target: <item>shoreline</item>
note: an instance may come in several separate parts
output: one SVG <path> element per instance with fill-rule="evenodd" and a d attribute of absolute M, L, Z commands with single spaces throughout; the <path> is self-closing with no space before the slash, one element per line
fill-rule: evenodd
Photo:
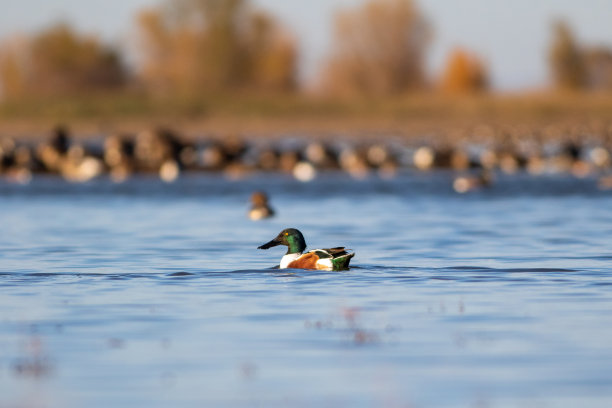
<path fill-rule="evenodd" d="M 10 113 L 0 110 L 0 138 L 7 137 L 17 140 L 41 141 L 48 137 L 55 126 L 66 126 L 77 140 L 84 140 L 116 134 L 132 134 L 157 128 L 165 128 L 176 132 L 189 141 L 237 136 L 246 139 L 275 140 L 293 137 L 324 140 L 330 137 L 352 140 L 387 140 L 395 138 L 405 141 L 443 143 L 477 142 L 483 139 L 500 142 L 509 136 L 564 141 L 587 135 L 603 142 L 609 140 L 612 134 L 612 94 L 564 94 L 486 95 L 450 98 L 427 94 L 389 100 L 338 100 L 330 101 L 300 96 L 270 97 L 237 97 L 235 101 L 227 96 L 213 102 L 205 99 L 193 103 L 202 112 L 191 114 L 178 108 L 164 110 L 164 104 L 141 106 L 142 112 L 129 114 L 112 105 L 116 98 L 118 107 L 123 99 L 110 96 L 95 97 L 85 102 L 79 99 L 63 101 L 71 107 L 55 113 L 52 102 L 48 111 L 27 105 Z M 86 103 L 86 116 L 75 113 L 81 103 Z"/>

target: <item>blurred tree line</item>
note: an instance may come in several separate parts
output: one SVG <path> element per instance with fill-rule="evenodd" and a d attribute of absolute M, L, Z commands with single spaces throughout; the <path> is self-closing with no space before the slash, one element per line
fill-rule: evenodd
<path fill-rule="evenodd" d="M 274 18 L 260 11 L 254 11 L 246 0 L 174 0 L 167 2 L 159 8 L 143 11 L 138 17 L 137 23 L 140 57 L 140 69 L 139 76 L 147 90 L 155 94 L 177 93 L 186 96 L 229 90 L 291 91 L 297 86 L 297 47 L 291 35 L 286 32 Z"/>
<path fill-rule="evenodd" d="M 474 54 L 462 48 L 458 48 L 450 53 L 448 60 L 440 82 L 440 86 L 443 91 L 447 93 L 462 94 L 474 92 L 481 92 L 487 90 L 489 86 L 488 70 L 483 62 Z"/>
<path fill-rule="evenodd" d="M 135 55 L 127 55 L 124 48 L 104 43 L 95 36 L 79 33 L 67 23 L 59 23 L 29 36 L 4 39 L 0 44 L 0 95 L 3 100 L 84 95 L 95 93 L 135 93 L 164 98 L 190 98 L 250 92 L 280 94 L 299 91 L 298 71 L 299 49 L 294 35 L 271 15 L 255 8 L 249 0 L 165 0 L 160 6 L 139 12 L 134 23 Z M 451 52 L 440 78 L 433 78 L 426 72 L 425 59 L 434 34 L 432 26 L 413 0 L 370 0 L 359 6 L 339 11 L 335 19 L 331 50 L 319 74 L 321 93 L 334 96 L 390 96 L 428 90 L 459 94 L 488 91 L 490 84 L 488 67 L 478 56 L 466 49 L 456 49 Z M 612 52 L 606 47 L 586 47 L 578 43 L 566 23 L 558 22 L 554 27 L 549 59 L 555 86 L 565 89 L 612 89 Z"/>
<path fill-rule="evenodd" d="M 560 20 L 553 24 L 553 38 L 549 52 L 549 61 L 553 79 L 556 87 L 563 90 L 612 90 L 612 49 L 604 46 L 594 46 L 579 44 L 567 22 Z"/>
<path fill-rule="evenodd" d="M 353 10 L 346 10 L 338 13 L 335 20 L 335 30 L 330 57 L 323 73 L 324 89 L 330 93 L 345 94 L 385 95 L 405 93 L 407 91 L 426 88 L 427 83 L 424 68 L 425 53 L 431 37 L 431 27 L 413 2 L 409 0 L 380 0 L 368 2 Z"/>
<path fill-rule="evenodd" d="M 115 49 L 102 43 L 94 37 L 77 34 L 67 23 L 59 23 L 28 38 L 15 37 L 4 41 L 0 47 L 0 78 L 2 93 L 5 99 L 25 97 L 31 95 L 44 97 L 69 95 L 81 92 L 118 90 L 128 83 L 128 74 L 120 53 Z"/>

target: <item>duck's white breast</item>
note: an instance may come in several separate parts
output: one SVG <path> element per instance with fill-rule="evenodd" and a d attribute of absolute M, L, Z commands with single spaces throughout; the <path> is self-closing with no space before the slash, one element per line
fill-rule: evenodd
<path fill-rule="evenodd" d="M 291 254 L 287 254 L 282 257 L 279 268 L 283 269 L 287 268 L 289 264 L 298 258 L 303 254 L 300 253 L 295 253 Z"/>
<path fill-rule="evenodd" d="M 270 216 L 270 214 L 269 210 L 265 207 L 254 207 L 256 208 L 252 208 L 249 212 L 249 218 L 254 221 L 261 220 L 266 218 Z"/>

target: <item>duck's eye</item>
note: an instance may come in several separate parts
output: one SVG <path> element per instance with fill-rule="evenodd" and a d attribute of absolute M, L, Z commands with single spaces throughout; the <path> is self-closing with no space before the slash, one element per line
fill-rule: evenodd
<path fill-rule="evenodd" d="M 288 236 L 289 234 L 287 232 L 283 235 Z"/>

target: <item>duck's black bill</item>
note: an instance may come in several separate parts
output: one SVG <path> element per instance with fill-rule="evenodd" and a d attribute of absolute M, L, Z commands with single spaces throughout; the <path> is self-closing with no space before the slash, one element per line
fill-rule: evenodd
<path fill-rule="evenodd" d="M 267 249 L 281 244 L 280 240 L 274 239 L 258 247 L 258 249 Z"/>

